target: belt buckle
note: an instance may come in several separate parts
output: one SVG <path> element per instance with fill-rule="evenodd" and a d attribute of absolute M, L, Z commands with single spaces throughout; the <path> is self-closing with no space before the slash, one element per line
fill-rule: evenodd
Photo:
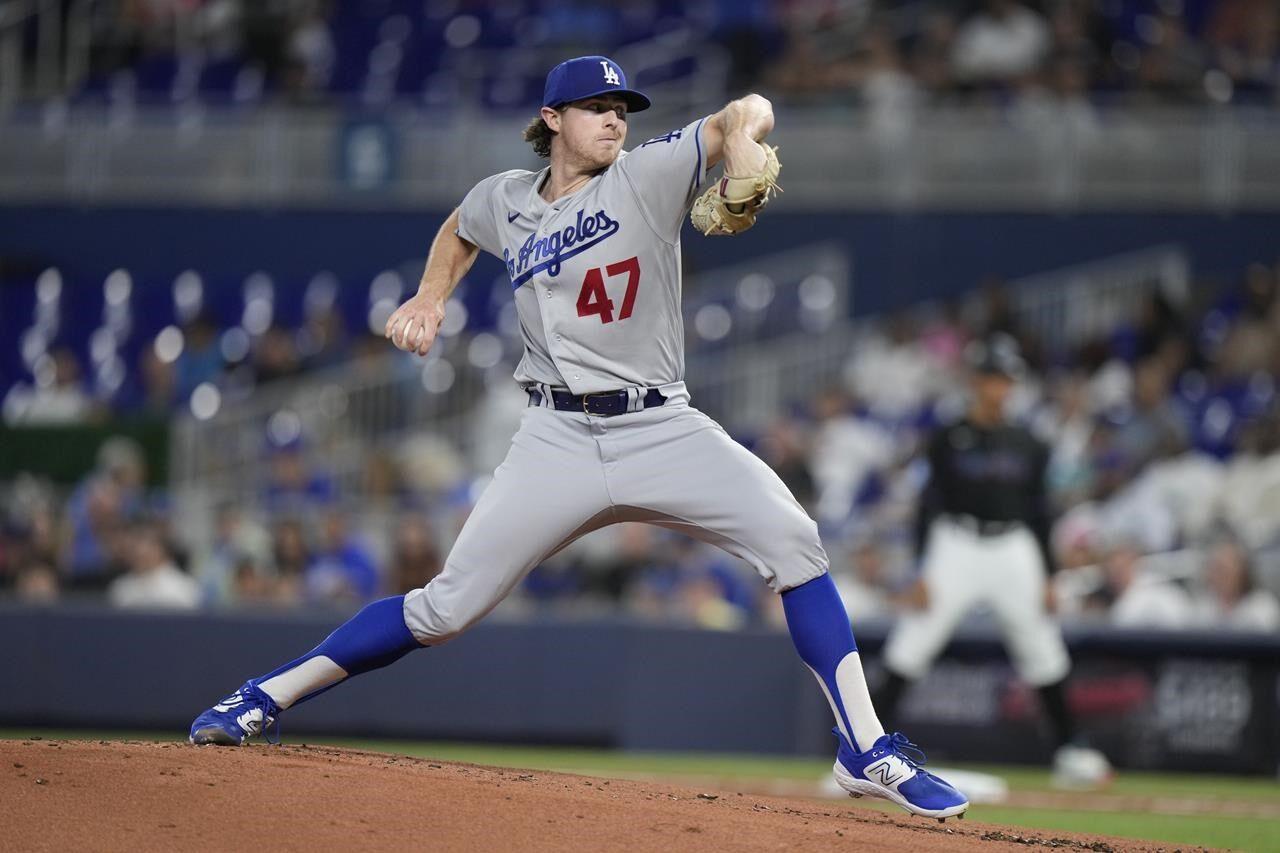
<path fill-rule="evenodd" d="M 584 414 L 590 415 L 594 414 L 589 411 L 589 401 L 592 396 L 604 396 L 611 392 L 598 392 L 594 394 L 584 394 L 582 397 Z M 605 415 L 596 415 L 602 417 Z"/>

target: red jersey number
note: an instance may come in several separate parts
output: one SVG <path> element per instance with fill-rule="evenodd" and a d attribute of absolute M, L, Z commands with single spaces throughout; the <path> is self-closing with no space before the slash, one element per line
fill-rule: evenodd
<path fill-rule="evenodd" d="M 580 317 L 598 315 L 602 324 L 614 322 L 614 302 L 609 298 L 604 281 L 606 275 L 610 278 L 626 274 L 627 278 L 626 288 L 618 320 L 628 319 L 632 314 L 641 274 L 637 256 L 605 266 L 602 271 L 598 266 L 587 271 L 577 302 L 577 309 Z"/>

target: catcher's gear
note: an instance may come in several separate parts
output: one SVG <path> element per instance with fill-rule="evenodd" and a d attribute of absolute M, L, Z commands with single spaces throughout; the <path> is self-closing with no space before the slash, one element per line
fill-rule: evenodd
<path fill-rule="evenodd" d="M 781 190 L 777 182 L 780 169 L 776 146 L 762 145 L 765 155 L 765 164 L 757 175 L 741 177 L 724 176 L 695 200 L 690 213 L 691 223 L 706 236 L 733 235 L 749 229 L 754 224 L 758 211 L 764 207 L 772 196 Z"/>

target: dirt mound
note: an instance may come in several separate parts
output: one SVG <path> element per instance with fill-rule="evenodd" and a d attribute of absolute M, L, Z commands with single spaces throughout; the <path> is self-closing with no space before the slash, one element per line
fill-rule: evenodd
<path fill-rule="evenodd" d="M 556 851 L 799 851 L 1032 850 L 1157 850 L 1151 845 L 950 820 L 945 824 L 845 805 L 533 771 L 511 770 L 315 746 L 224 748 L 128 741 L 0 741 L 0 823 L 7 850 L 309 850 Z"/>

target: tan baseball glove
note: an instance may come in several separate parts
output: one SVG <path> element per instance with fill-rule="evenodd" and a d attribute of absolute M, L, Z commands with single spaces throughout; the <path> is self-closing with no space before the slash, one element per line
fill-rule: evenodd
<path fill-rule="evenodd" d="M 761 145 L 766 155 L 765 164 L 757 175 L 738 177 L 724 176 L 695 200 L 690 213 L 692 225 L 706 236 L 734 235 L 754 226 L 757 214 L 768 202 L 772 196 L 781 191 L 777 181 L 780 169 L 776 146 Z"/>

